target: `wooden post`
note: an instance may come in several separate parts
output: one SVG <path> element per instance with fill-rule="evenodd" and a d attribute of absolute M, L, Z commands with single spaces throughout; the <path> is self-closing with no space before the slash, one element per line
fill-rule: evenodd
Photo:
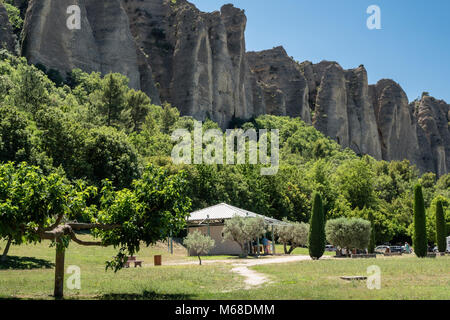
<path fill-rule="evenodd" d="M 257 239 L 257 257 L 261 256 L 260 255 L 260 245 L 259 236 Z"/>
<path fill-rule="evenodd" d="M 65 253 L 65 249 L 63 244 L 61 240 L 57 240 L 56 248 L 55 267 L 55 278 L 54 297 L 58 299 L 64 298 L 63 297 L 64 285 L 64 275 Z"/>
<path fill-rule="evenodd" d="M 272 244 L 272 255 L 275 255 L 275 247 L 274 232 L 274 225 L 272 224 L 271 228 Z"/>
<path fill-rule="evenodd" d="M 172 229 L 170 232 L 170 253 L 173 254 L 173 244 Z"/>

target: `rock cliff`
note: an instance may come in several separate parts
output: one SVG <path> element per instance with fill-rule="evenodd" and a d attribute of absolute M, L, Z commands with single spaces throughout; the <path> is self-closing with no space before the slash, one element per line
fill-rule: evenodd
<path fill-rule="evenodd" d="M 5 8 L 1 2 L 0 5 L 0 48 L 8 50 L 12 52 L 15 50 L 15 40 L 16 38 L 13 32 L 13 29 L 10 23 L 7 12 Z"/>
<path fill-rule="evenodd" d="M 26 11 L 21 53 L 32 63 L 40 63 L 60 71 L 62 75 L 74 68 L 105 73 L 118 71 L 130 78 L 130 86 L 145 91 L 155 104 L 166 101 L 177 107 L 183 115 L 189 115 L 201 120 L 209 118 L 219 123 L 223 129 L 233 124 L 233 120 L 247 120 L 262 114 L 283 115 L 302 118 L 306 123 L 311 123 L 319 130 L 359 154 L 368 154 L 387 161 L 408 159 L 422 171 L 432 171 L 440 175 L 450 171 L 450 106 L 443 101 L 424 95 L 420 100 L 410 103 L 400 85 L 391 80 L 380 80 L 376 85 L 369 85 L 366 69 L 362 66 L 345 71 L 337 62 L 325 61 L 315 64 L 308 61 L 299 63 L 290 58 L 282 46 L 259 52 L 246 52 L 245 31 L 247 20 L 243 11 L 231 5 L 225 5 L 218 11 L 210 13 L 202 12 L 185 0 L 30 0 Z M 81 30 L 70 30 L 66 27 L 67 7 L 75 4 L 81 8 Z M 9 30 L 5 9 L 0 4 L 0 25 L 3 30 Z M 11 31 L 0 33 L 0 43 L 9 43 Z"/>

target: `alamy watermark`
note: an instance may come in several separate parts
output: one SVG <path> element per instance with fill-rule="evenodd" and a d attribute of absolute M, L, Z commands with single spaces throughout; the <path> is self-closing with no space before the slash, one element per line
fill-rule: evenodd
<path fill-rule="evenodd" d="M 261 129 L 258 133 L 255 129 L 250 129 L 245 131 L 241 129 L 226 130 L 225 137 L 222 131 L 218 129 L 203 130 L 202 122 L 198 121 L 194 121 L 194 128 L 193 133 L 186 129 L 179 129 L 174 131 L 172 135 L 172 141 L 177 142 L 172 151 L 172 159 L 175 164 L 217 164 L 221 165 L 248 164 L 255 165 L 259 163 L 263 165 L 261 169 L 261 175 L 274 175 L 278 172 L 279 166 L 279 130 L 276 129 L 272 130 Z M 270 156 L 268 153 L 270 146 Z"/>
<path fill-rule="evenodd" d="M 80 290 L 81 288 L 81 270 L 80 266 L 72 265 L 67 268 L 67 273 L 72 275 L 67 278 L 66 283 L 68 289 L 73 290 Z"/>
<path fill-rule="evenodd" d="M 381 28 L 381 10 L 379 6 L 375 5 L 372 5 L 368 7 L 366 12 L 370 15 L 367 20 L 366 24 L 368 29 L 371 30 L 380 30 Z"/>
<path fill-rule="evenodd" d="M 381 288 L 381 269 L 380 267 L 376 265 L 372 265 L 367 268 L 367 275 L 368 273 L 367 282 L 367 288 L 370 290 L 380 290 Z"/>

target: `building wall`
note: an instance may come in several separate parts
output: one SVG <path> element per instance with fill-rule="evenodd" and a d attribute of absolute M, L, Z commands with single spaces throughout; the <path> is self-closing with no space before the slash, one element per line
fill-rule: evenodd
<path fill-rule="evenodd" d="M 211 250 L 210 255 L 240 255 L 242 251 L 240 246 L 234 241 L 227 240 L 223 242 L 223 230 L 224 226 L 210 226 L 210 234 L 211 238 L 215 240 L 215 247 Z M 188 230 L 189 233 L 199 231 L 206 236 L 208 233 L 208 226 L 203 226 L 201 227 L 189 227 Z M 194 255 L 191 251 L 189 255 Z"/>

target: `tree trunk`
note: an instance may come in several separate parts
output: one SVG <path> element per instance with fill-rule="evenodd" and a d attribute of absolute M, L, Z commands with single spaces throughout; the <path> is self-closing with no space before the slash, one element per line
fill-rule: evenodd
<path fill-rule="evenodd" d="M 202 261 L 200 255 L 198 255 L 198 257 L 200 265 L 202 265 Z"/>
<path fill-rule="evenodd" d="M 284 245 L 284 252 L 285 254 L 289 254 L 287 248 L 287 244 L 286 243 L 282 244 Z"/>
<path fill-rule="evenodd" d="M 12 242 L 12 236 L 9 236 L 8 239 L 6 246 L 2 255 L 0 261 L 6 261 L 8 252 L 10 248 L 10 246 Z"/>
<path fill-rule="evenodd" d="M 64 246 L 60 240 L 58 240 L 56 247 L 55 270 L 55 278 L 54 297 L 58 299 L 59 299 L 63 298 L 64 282 L 64 272 L 65 254 L 65 250 Z"/>
<path fill-rule="evenodd" d="M 295 249 L 296 247 L 295 246 L 291 246 L 288 252 L 289 255 L 292 254 L 292 253 Z"/>

